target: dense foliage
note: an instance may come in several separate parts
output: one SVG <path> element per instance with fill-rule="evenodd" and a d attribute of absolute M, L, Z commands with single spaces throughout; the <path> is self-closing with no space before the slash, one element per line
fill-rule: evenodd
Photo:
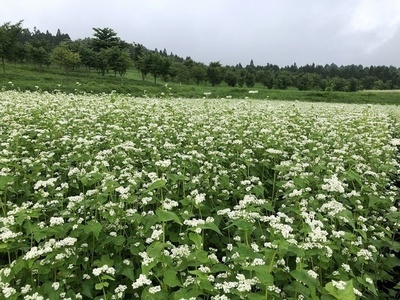
<path fill-rule="evenodd" d="M 217 86 L 223 82 L 230 86 L 246 86 L 251 88 L 257 83 L 261 84 L 268 88 L 285 89 L 292 86 L 302 90 L 340 91 L 353 92 L 359 90 L 375 90 L 400 89 L 400 71 L 398 67 L 392 66 L 369 66 L 355 65 L 339 66 L 335 64 L 317 65 L 313 63 L 298 67 L 295 62 L 292 66 L 281 67 L 269 63 L 263 66 L 255 66 L 252 60 L 244 68 L 240 63 L 234 66 L 223 66 L 218 62 L 210 62 L 208 66 L 200 62 L 196 62 L 189 57 L 183 58 L 163 50 L 150 50 L 138 43 L 128 43 L 120 39 L 112 28 L 93 28 L 94 32 L 93 37 L 72 41 L 68 34 L 63 34 L 58 30 L 56 36 L 48 32 L 44 33 L 35 28 L 33 32 L 22 28 L 22 22 L 14 25 L 7 23 L 0 27 L 0 36 L 6 36 L 0 39 L 0 56 L 3 61 L 3 69 L 5 70 L 5 60 L 24 64 L 33 63 L 40 69 L 51 64 L 51 54 L 62 41 L 69 51 L 79 54 L 80 64 L 75 66 L 75 70 L 96 71 L 103 76 L 109 72 L 120 75 L 122 80 L 129 67 L 134 66 L 142 75 L 144 81 L 149 73 L 156 83 L 158 77 L 165 81 L 173 81 L 186 84 L 191 83 L 199 84 L 208 82 L 213 86 Z M 65 51 L 66 56 L 72 56 Z M 4 56 L 2 49 L 6 49 Z"/>
<path fill-rule="evenodd" d="M 393 268 L 399 264 L 400 243 L 394 240 L 399 229 L 398 190 L 394 184 L 399 171 L 397 148 L 400 144 L 400 112 L 397 107 L 315 104 L 242 100 L 192 100 L 142 99 L 114 94 L 88 95 L 0 92 L 0 140 L 2 148 L 0 162 L 0 299 L 325 299 L 387 299 L 395 295 L 396 274 Z"/>

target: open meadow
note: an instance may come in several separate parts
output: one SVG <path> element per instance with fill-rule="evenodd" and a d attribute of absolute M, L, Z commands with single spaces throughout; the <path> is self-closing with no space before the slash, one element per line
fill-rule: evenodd
<path fill-rule="evenodd" d="M 76 94 L 0 91 L 0 299 L 173 299 L 177 300 L 214 299 L 319 299 L 323 300 L 394 299 L 399 288 L 398 275 L 393 268 L 400 265 L 399 225 L 400 221 L 398 188 L 400 132 L 400 108 L 396 106 L 314 103 L 282 101 L 219 99 L 170 99 L 140 98 L 116 94 Z"/>

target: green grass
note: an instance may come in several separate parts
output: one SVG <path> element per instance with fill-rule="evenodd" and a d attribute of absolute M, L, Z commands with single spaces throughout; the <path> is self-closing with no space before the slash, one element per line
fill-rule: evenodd
<path fill-rule="evenodd" d="M 284 90 L 268 89 L 257 83 L 253 88 L 228 87 L 225 83 L 213 88 L 209 83 L 195 84 L 184 84 L 173 82 L 164 82 L 159 78 L 155 84 L 151 74 L 143 81 L 139 72 L 133 69 L 129 69 L 122 83 L 120 77 L 110 73 L 100 77 L 94 70 L 89 74 L 82 69 L 70 73 L 67 81 L 64 70 L 54 67 L 45 67 L 41 70 L 31 65 L 21 65 L 7 64 L 6 74 L 0 74 L 0 86 L 3 90 L 18 89 L 22 91 L 29 90 L 33 91 L 38 89 L 49 92 L 60 91 L 68 93 L 84 92 L 89 93 L 109 93 L 114 90 L 119 93 L 128 94 L 135 96 L 164 97 L 201 98 L 205 97 L 204 93 L 211 93 L 207 98 L 224 98 L 229 97 L 243 99 L 247 97 L 253 99 L 290 100 L 313 102 L 356 103 L 387 104 L 400 104 L 399 94 L 395 91 L 377 93 L 372 91 L 344 92 L 300 91 L 295 88 Z M 258 90 L 257 94 L 249 94 L 250 90 Z"/>

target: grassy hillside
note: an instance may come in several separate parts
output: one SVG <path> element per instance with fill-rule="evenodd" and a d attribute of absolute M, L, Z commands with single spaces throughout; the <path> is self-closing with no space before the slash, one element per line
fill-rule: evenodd
<path fill-rule="evenodd" d="M 60 91 L 70 93 L 80 92 L 93 93 L 109 93 L 113 91 L 134 96 L 200 98 L 206 97 L 211 98 L 223 98 L 227 97 L 238 98 L 265 99 L 294 100 L 320 102 L 370 103 L 375 104 L 400 104 L 400 98 L 399 93 L 395 91 L 390 91 L 382 93 L 377 93 L 373 91 L 362 91 L 350 93 L 346 92 L 300 91 L 294 88 L 285 90 L 268 89 L 258 84 L 252 88 L 229 87 L 224 83 L 217 87 L 212 87 L 209 83 L 197 85 L 172 82 L 163 82 L 159 78 L 156 84 L 150 75 L 143 81 L 140 74 L 135 70 L 129 70 L 122 82 L 120 77 L 110 73 L 105 76 L 100 76 L 94 70 L 89 74 L 82 69 L 68 75 L 68 80 L 62 69 L 51 67 L 45 67 L 41 70 L 31 65 L 16 65 L 8 64 L 6 74 L 0 74 L 0 87 L 4 90 L 16 89 L 25 90 L 40 90 L 49 92 Z M 251 91 L 257 91 L 257 93 L 248 93 Z"/>

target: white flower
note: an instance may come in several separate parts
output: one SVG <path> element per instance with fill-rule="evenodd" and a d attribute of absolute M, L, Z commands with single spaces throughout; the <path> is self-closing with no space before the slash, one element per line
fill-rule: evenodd
<path fill-rule="evenodd" d="M 132 284 L 132 288 L 135 289 L 136 289 L 144 285 L 149 285 L 151 284 L 151 280 L 148 279 L 146 275 L 142 274 L 140 274 L 138 279 L 134 282 Z"/>
<path fill-rule="evenodd" d="M 259 258 L 255 258 L 251 264 L 252 266 L 265 265 L 265 261 L 263 259 Z"/>
<path fill-rule="evenodd" d="M 340 290 L 344 290 L 346 286 L 346 282 L 344 281 L 338 281 L 332 280 L 332 283 L 333 287 L 334 287 Z"/>
<path fill-rule="evenodd" d="M 315 279 L 317 279 L 318 275 L 315 271 L 311 270 L 308 270 L 307 272 L 309 276 Z"/>
<path fill-rule="evenodd" d="M 336 174 L 334 174 L 331 178 L 327 179 L 324 179 L 324 182 L 326 182 L 326 184 L 322 185 L 322 189 L 327 191 L 334 192 L 344 193 L 344 184 L 338 179 Z"/>
<path fill-rule="evenodd" d="M 198 193 L 195 197 L 195 204 L 197 205 L 205 201 L 205 194 L 203 193 L 199 194 Z"/>
<path fill-rule="evenodd" d="M 54 282 L 53 281 L 52 286 L 54 290 L 58 290 L 60 285 L 60 283 L 58 282 Z"/>
<path fill-rule="evenodd" d="M 150 287 L 149 289 L 149 293 L 154 294 L 161 291 L 161 286 L 153 286 L 155 287 Z"/>
<path fill-rule="evenodd" d="M 10 287 L 9 287 L 7 283 L 6 285 L 8 286 L 6 286 L 2 288 L 2 292 L 5 298 L 9 298 L 10 297 L 16 293 L 16 290 L 14 288 Z"/>
<path fill-rule="evenodd" d="M 21 288 L 21 294 L 25 294 L 32 290 L 31 285 L 27 284 Z"/>
<path fill-rule="evenodd" d="M 350 266 L 348 264 L 342 263 L 341 267 L 342 265 L 342 267 L 345 271 L 346 272 L 350 272 L 351 270 Z"/>
<path fill-rule="evenodd" d="M 372 260 L 372 256 L 373 257 L 371 252 L 370 251 L 365 249 L 361 249 L 361 250 L 357 252 L 357 256 L 359 257 L 363 257 L 366 260 Z"/>
<path fill-rule="evenodd" d="M 358 289 L 354 288 L 353 288 L 354 294 L 357 296 L 363 297 L 361 296 L 363 295 Z"/>
<path fill-rule="evenodd" d="M 64 224 L 64 218 L 60 217 L 51 217 L 50 220 L 50 226 L 53 226 L 60 225 Z"/>
<path fill-rule="evenodd" d="M 102 273 L 102 269 L 100 268 L 94 268 L 92 272 L 94 274 L 92 275 L 98 276 Z"/>

